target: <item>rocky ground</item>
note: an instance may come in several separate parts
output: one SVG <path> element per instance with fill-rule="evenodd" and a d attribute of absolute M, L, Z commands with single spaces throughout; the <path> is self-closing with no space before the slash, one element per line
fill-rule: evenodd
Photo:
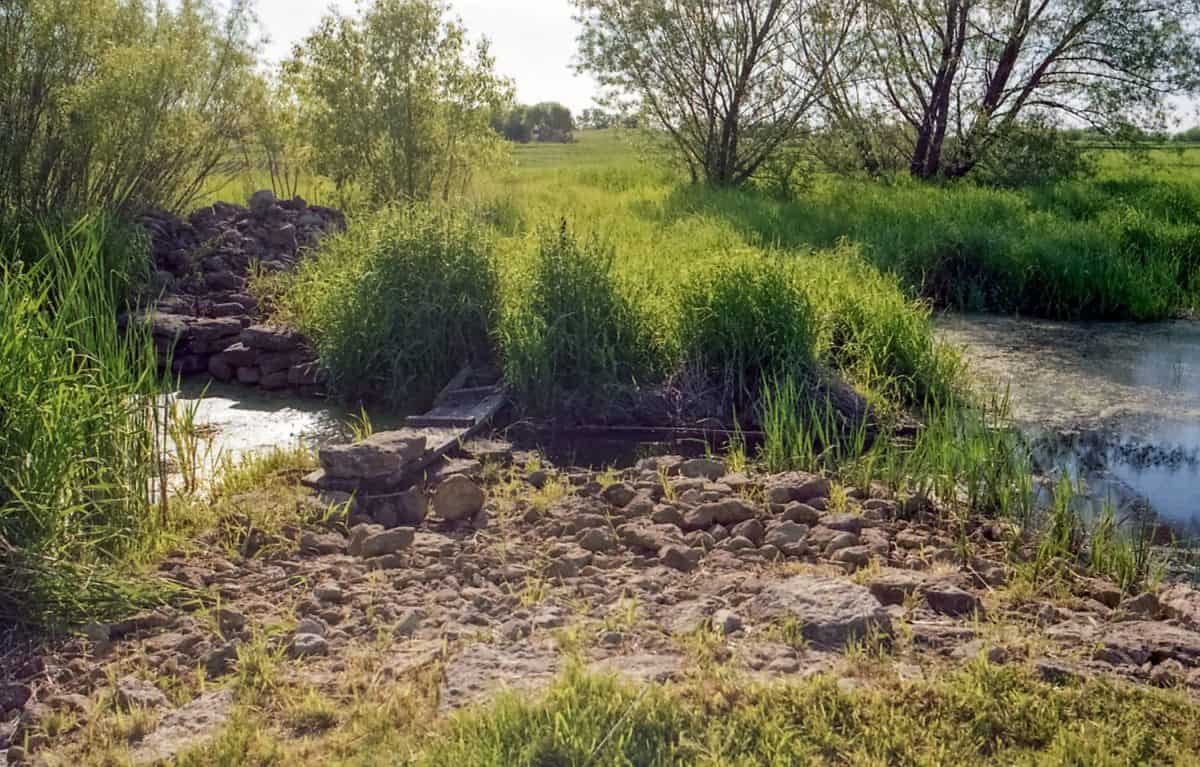
<path fill-rule="evenodd" d="M 337 511 L 320 524 L 261 539 L 237 554 L 206 543 L 161 562 L 161 576 L 186 587 L 196 598 L 112 624 L 94 625 L 68 640 L 14 643 L 0 663 L 0 763 L 154 763 L 172 759 L 219 735 L 263 677 L 263 657 L 275 658 L 279 676 L 336 700 L 371 679 L 425 676 L 442 711 L 482 701 L 504 687 L 536 688 L 549 682 L 571 657 L 599 670 L 657 683 L 685 677 L 705 665 L 768 680 L 829 673 L 847 687 L 871 686 L 883 678 L 919 679 L 983 656 L 992 664 L 1023 664 L 1048 680 L 1098 675 L 1200 695 L 1200 592 L 1184 584 L 1162 584 L 1132 596 L 1109 582 L 1070 570 L 1045 579 L 1019 563 L 1030 545 L 1005 523 L 952 517 L 915 500 L 898 500 L 879 488 L 851 488 L 803 472 L 766 476 L 712 459 L 648 458 L 630 470 L 597 472 L 550 467 L 537 456 L 485 441 L 467 445 L 421 489 L 430 515 L 416 527 L 383 528 Z M 325 504 L 314 492 L 295 501 L 319 509 Z"/>

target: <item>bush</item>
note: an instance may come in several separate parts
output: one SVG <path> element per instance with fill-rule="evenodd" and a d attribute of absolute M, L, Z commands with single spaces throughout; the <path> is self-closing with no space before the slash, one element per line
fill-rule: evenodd
<path fill-rule="evenodd" d="M 1082 144 L 1052 126 L 1031 123 L 1014 127 L 998 137 L 972 172 L 969 178 L 983 185 L 1010 188 L 1019 188 L 1032 185 L 1073 179 L 1094 174 L 1097 166 Z"/>
<path fill-rule="evenodd" d="M 683 286 L 679 295 L 679 342 L 684 364 L 723 384 L 724 394 L 738 405 L 748 404 L 756 398 L 760 387 L 767 379 L 805 371 L 813 362 L 816 320 L 812 305 L 788 263 L 770 257 L 716 266 L 693 275 Z"/>
<path fill-rule="evenodd" d="M 647 319 L 623 291 L 613 272 L 613 250 L 594 239 L 580 244 L 563 223 L 557 230 L 543 229 L 539 234 L 537 253 L 528 272 L 521 275 L 499 331 L 506 378 L 535 408 L 548 409 L 557 395 L 568 391 L 586 395 L 600 395 L 605 389 L 659 375 L 663 368 L 663 357 Z"/>
<path fill-rule="evenodd" d="M 415 206 L 385 209 L 367 219 L 355 221 L 348 231 L 322 241 L 314 257 L 303 262 L 280 299 L 279 314 L 309 336 L 334 390 L 347 399 L 381 399 L 409 410 L 420 410 L 464 363 L 490 359 L 489 335 L 496 308 L 497 284 L 490 243 L 482 229 L 463 214 Z"/>

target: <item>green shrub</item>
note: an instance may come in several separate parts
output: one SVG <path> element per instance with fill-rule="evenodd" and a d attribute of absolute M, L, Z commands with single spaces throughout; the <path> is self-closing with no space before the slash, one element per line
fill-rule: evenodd
<path fill-rule="evenodd" d="M 555 397 L 565 391 L 591 396 L 602 394 L 606 388 L 633 383 L 662 374 L 663 356 L 647 319 L 613 274 L 614 251 L 597 240 L 577 241 L 564 221 L 557 230 L 543 229 L 539 232 L 537 253 L 526 273 L 520 274 L 500 327 L 499 340 L 507 380 L 536 408 L 549 409 Z"/>
<path fill-rule="evenodd" d="M 753 402 L 762 383 L 770 378 L 804 371 L 813 363 L 817 321 L 813 307 L 796 276 L 796 270 L 785 261 L 768 257 L 715 266 L 695 273 L 680 289 L 678 331 L 683 364 L 713 380 L 722 382 L 725 392 L 738 406 Z"/>
<path fill-rule="evenodd" d="M 347 231 L 322 241 L 314 257 L 303 262 L 279 301 L 279 314 L 309 336 L 333 389 L 347 399 L 382 399 L 406 409 L 420 410 L 464 363 L 490 360 L 489 336 L 496 309 L 497 280 L 489 241 L 482 229 L 463 214 L 419 206 L 385 209 L 369 218 L 354 221 Z"/>

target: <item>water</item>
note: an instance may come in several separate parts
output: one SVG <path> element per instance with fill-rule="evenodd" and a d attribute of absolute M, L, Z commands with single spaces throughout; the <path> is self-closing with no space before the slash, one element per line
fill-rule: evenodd
<path fill-rule="evenodd" d="M 1093 495 L 1127 509 L 1146 504 L 1156 515 L 1186 537 L 1200 537 L 1200 322 L 1181 320 L 1155 324 L 1059 322 L 976 315 L 947 315 L 937 319 L 938 334 L 963 349 L 971 365 L 973 376 L 1008 393 L 1011 415 L 1016 425 L 1035 438 L 1038 449 L 1035 456 L 1044 469 L 1062 468 L 1084 479 Z"/>

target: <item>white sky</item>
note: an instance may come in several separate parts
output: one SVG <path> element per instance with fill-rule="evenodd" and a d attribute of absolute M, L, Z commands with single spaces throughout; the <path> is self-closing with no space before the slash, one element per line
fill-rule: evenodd
<path fill-rule="evenodd" d="M 545 101 L 560 101 L 576 113 L 590 106 L 597 89 L 590 77 L 576 75 L 571 65 L 575 57 L 577 28 L 569 0 L 450 0 L 452 14 L 460 17 L 472 38 L 487 37 L 491 42 L 498 72 L 513 79 L 516 83 L 518 100 L 529 104 Z M 314 27 L 332 6 L 347 14 L 355 10 L 354 0 L 257 0 L 257 11 L 263 31 L 268 39 L 265 54 L 273 63 L 287 56 L 292 46 Z"/>

